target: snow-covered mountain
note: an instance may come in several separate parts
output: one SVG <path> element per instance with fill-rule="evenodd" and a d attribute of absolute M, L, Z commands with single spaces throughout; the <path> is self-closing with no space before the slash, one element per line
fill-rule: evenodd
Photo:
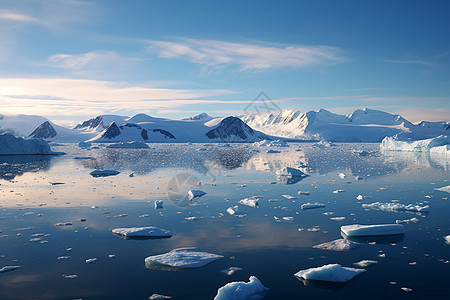
<path fill-rule="evenodd" d="M 241 119 L 248 125 L 253 128 L 269 135 L 295 139 L 310 140 L 318 140 L 322 139 L 339 142 L 380 142 L 384 137 L 397 135 L 401 139 L 423 139 L 450 133 L 450 122 L 422 122 L 416 125 L 413 124 L 399 115 L 394 115 L 386 112 L 364 108 L 356 110 L 350 115 L 341 115 L 333 113 L 323 109 L 316 111 L 302 112 L 291 110 L 284 110 L 276 114 L 268 114 L 250 115 L 242 116 Z"/>

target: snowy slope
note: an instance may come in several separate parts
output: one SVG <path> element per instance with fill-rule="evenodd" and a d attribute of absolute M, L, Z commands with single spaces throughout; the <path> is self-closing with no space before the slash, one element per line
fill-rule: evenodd
<path fill-rule="evenodd" d="M 408 139 L 423 139 L 449 133 L 450 129 L 450 122 L 425 122 L 415 125 L 402 117 L 381 111 L 364 108 L 363 110 L 357 110 L 347 116 L 335 114 L 323 109 L 316 111 L 302 112 L 291 110 L 284 110 L 276 114 L 247 115 L 240 118 L 248 125 L 269 135 L 307 140 L 322 139 L 343 142 L 380 142 L 384 137 L 397 135 L 401 138 Z"/>
<path fill-rule="evenodd" d="M 17 136 L 25 137 L 27 136 L 40 125 L 49 120 L 46 118 L 41 116 L 31 115 L 0 115 L 0 130 L 6 132 L 10 132 Z"/>

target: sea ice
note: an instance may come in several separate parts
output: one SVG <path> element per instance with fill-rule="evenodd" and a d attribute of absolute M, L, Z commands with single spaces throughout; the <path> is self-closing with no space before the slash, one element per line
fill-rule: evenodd
<path fill-rule="evenodd" d="M 258 206 L 259 208 L 258 198 L 250 197 L 252 198 L 247 198 L 239 200 L 239 202 L 240 204 L 248 206 L 257 208 Z"/>
<path fill-rule="evenodd" d="M 0 134 L 0 155 L 42 155 L 57 154 L 52 152 L 49 144 L 45 141 L 41 139 L 35 139 L 27 140 L 20 137 L 16 137 L 13 135 L 8 133 Z"/>
<path fill-rule="evenodd" d="M 0 269 L 0 273 L 2 273 L 15 270 L 21 267 L 19 266 L 5 266 Z"/>
<path fill-rule="evenodd" d="M 390 224 L 368 225 L 363 225 L 355 224 L 353 225 L 349 225 L 341 226 L 341 230 L 345 235 L 350 237 L 357 236 L 369 236 L 390 235 L 397 235 L 404 234 L 405 232 L 404 226 L 400 224 Z"/>
<path fill-rule="evenodd" d="M 352 279 L 357 275 L 365 271 L 364 269 L 359 269 L 347 267 L 343 267 L 338 264 L 329 264 L 320 267 L 305 269 L 307 270 L 301 270 L 294 274 L 297 278 L 302 278 L 306 280 L 315 280 L 335 282 L 346 282 Z"/>
<path fill-rule="evenodd" d="M 227 210 L 227 212 L 231 215 L 237 214 L 236 213 L 238 210 L 238 206 L 236 205 L 237 206 L 229 207 Z"/>
<path fill-rule="evenodd" d="M 215 254 L 205 252 L 201 252 L 194 248 L 177 248 L 179 249 L 174 249 L 167 253 L 151 256 L 145 258 L 145 265 L 167 266 L 177 268 L 197 268 L 201 267 L 218 259 L 223 258 L 223 256 Z"/>
<path fill-rule="evenodd" d="M 126 237 L 170 237 L 172 236 L 171 232 L 164 229 L 163 229 L 157 227 L 152 226 L 148 227 L 140 227 L 120 228 L 116 228 L 112 230 L 112 233 L 118 235 Z"/>
<path fill-rule="evenodd" d="M 301 171 L 301 170 L 289 167 L 285 167 L 285 168 L 276 171 L 276 175 L 279 176 L 283 176 L 300 177 L 307 176 L 306 174 Z"/>
<path fill-rule="evenodd" d="M 230 267 L 228 268 L 220 271 L 223 273 L 224 273 L 229 276 L 233 275 L 234 273 L 240 270 L 242 270 L 242 268 L 238 267 Z"/>
<path fill-rule="evenodd" d="M 313 147 L 322 148 L 329 148 L 337 145 L 333 143 L 325 140 L 320 140 L 319 142 L 312 145 Z"/>
<path fill-rule="evenodd" d="M 342 179 L 343 179 L 347 176 L 343 173 L 339 173 L 338 176 Z"/>
<path fill-rule="evenodd" d="M 88 148 L 92 146 L 92 143 L 90 142 L 84 141 L 80 141 L 82 142 L 79 142 L 78 146 L 81 148 Z"/>
<path fill-rule="evenodd" d="M 146 149 L 150 147 L 145 143 L 143 142 L 133 141 L 131 142 L 124 142 L 112 144 L 107 146 L 106 148 L 124 148 L 141 149 Z"/>
<path fill-rule="evenodd" d="M 355 198 L 359 201 L 362 201 L 364 197 L 361 195 L 359 195 Z"/>
<path fill-rule="evenodd" d="M 155 209 L 162 209 L 163 207 L 163 201 L 161 200 L 156 200 L 154 204 L 155 204 Z"/>
<path fill-rule="evenodd" d="M 450 235 L 448 235 L 444 237 L 446 244 L 449 244 L 450 246 Z"/>
<path fill-rule="evenodd" d="M 336 194 L 341 193 L 346 191 L 339 189 L 338 190 L 334 190 L 333 193 Z"/>
<path fill-rule="evenodd" d="M 306 203 L 301 205 L 301 209 L 303 210 L 308 209 L 321 208 L 327 206 L 321 203 L 315 202 L 317 203 Z"/>
<path fill-rule="evenodd" d="M 450 193 L 450 184 L 449 186 L 446 186 L 439 188 L 434 189 L 436 190 L 445 192 Z"/>
<path fill-rule="evenodd" d="M 429 212 L 429 206 L 427 205 L 423 206 L 410 204 L 406 205 L 398 203 L 391 203 L 373 202 L 375 203 L 367 204 L 362 204 L 363 209 L 364 208 L 369 208 L 377 210 L 390 211 L 401 211 L 420 212 Z"/>
<path fill-rule="evenodd" d="M 372 260 L 362 260 L 353 264 L 356 265 L 360 267 L 367 267 L 378 263 L 378 261 Z"/>
<path fill-rule="evenodd" d="M 298 195 L 310 195 L 310 191 L 298 191 Z"/>
<path fill-rule="evenodd" d="M 157 300 L 172 299 L 172 298 L 173 297 L 164 295 L 158 294 L 153 294 L 147 299 L 152 300 Z"/>
<path fill-rule="evenodd" d="M 97 258 L 89 258 L 91 259 L 86 259 L 85 263 L 86 262 L 87 263 L 91 263 L 92 264 L 96 262 L 97 260 Z"/>
<path fill-rule="evenodd" d="M 101 177 L 114 176 L 119 174 L 121 172 L 114 170 L 95 170 L 91 172 L 90 175 L 94 177 Z"/>
<path fill-rule="evenodd" d="M 219 289 L 216 296 L 215 296 L 214 300 L 256 300 L 264 298 L 264 293 L 269 289 L 262 285 L 262 284 L 257 277 L 250 275 L 249 282 L 245 282 L 241 281 L 229 283 Z"/>
<path fill-rule="evenodd" d="M 401 224 L 405 223 L 407 224 L 411 223 L 415 223 L 419 221 L 419 219 L 415 217 L 413 217 L 413 218 L 401 220 L 396 220 L 396 224 Z"/>
<path fill-rule="evenodd" d="M 257 142 L 253 143 L 253 146 L 256 147 L 289 147 L 289 145 L 285 142 L 283 140 L 279 140 L 279 139 L 277 140 L 270 141 L 268 140 L 264 140 Z"/>
<path fill-rule="evenodd" d="M 288 195 L 282 195 L 284 198 L 289 199 L 297 199 L 299 198 L 294 196 Z"/>
<path fill-rule="evenodd" d="M 270 149 L 265 153 L 270 153 L 268 154 L 275 153 L 281 153 L 281 151 Z"/>
<path fill-rule="evenodd" d="M 188 193 L 188 197 L 190 201 L 191 200 L 195 198 L 205 196 L 203 195 L 207 194 L 206 192 L 199 190 L 189 189 Z"/>
<path fill-rule="evenodd" d="M 380 145 L 380 149 L 386 151 L 401 151 L 424 152 L 430 152 L 446 154 L 450 154 L 450 147 L 449 149 L 450 141 L 450 136 L 441 135 L 433 138 L 421 140 L 415 140 L 401 141 L 396 137 L 385 137 L 382 141 Z"/>
<path fill-rule="evenodd" d="M 346 217 L 331 217 L 330 220 L 338 221 L 342 221 L 346 220 Z"/>
<path fill-rule="evenodd" d="M 313 246 L 313 248 L 335 251 L 346 251 L 358 248 L 360 245 L 359 243 L 353 242 L 346 239 L 338 239 L 333 241 L 327 242 Z"/>

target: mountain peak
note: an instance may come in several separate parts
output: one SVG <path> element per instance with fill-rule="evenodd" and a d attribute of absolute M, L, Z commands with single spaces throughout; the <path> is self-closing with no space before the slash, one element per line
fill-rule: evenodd
<path fill-rule="evenodd" d="M 210 121 L 208 120 L 214 119 L 206 113 L 200 113 L 200 114 L 190 117 L 182 119 L 183 120 L 187 120 L 200 121 Z"/>
<path fill-rule="evenodd" d="M 56 130 L 53 127 L 49 121 L 46 121 L 43 123 L 32 132 L 29 136 L 31 138 L 40 139 L 38 138 L 43 139 L 54 138 L 57 134 Z"/>

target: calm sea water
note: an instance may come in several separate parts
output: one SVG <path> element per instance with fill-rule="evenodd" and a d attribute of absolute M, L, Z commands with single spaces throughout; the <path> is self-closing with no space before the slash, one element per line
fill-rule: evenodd
<path fill-rule="evenodd" d="M 245 280 L 254 274 L 269 290 L 264 299 L 449 299 L 450 245 L 445 244 L 444 236 L 450 234 L 450 211 L 449 194 L 434 189 L 449 185 L 450 163 L 446 156 L 412 153 L 379 153 L 377 144 L 341 144 L 328 148 L 318 148 L 308 143 L 293 143 L 287 148 L 280 148 L 280 153 L 266 153 L 266 149 L 242 145 L 223 146 L 198 144 L 153 144 L 150 149 L 83 149 L 70 144 L 53 147 L 56 151 L 67 152 L 62 156 L 0 156 L 0 266 L 19 265 L 20 269 L 0 274 L 0 299 L 146 299 L 154 293 L 169 295 L 176 299 L 213 299 L 219 288 L 229 282 Z M 316 249 L 311 246 L 339 238 L 341 225 L 390 223 L 415 217 L 419 221 L 405 225 L 407 232 L 403 238 L 363 242 L 360 248 L 346 252 L 335 252 Z M 196 247 L 200 250 L 223 255 L 224 258 L 197 269 L 180 270 L 148 269 L 143 262 L 146 257 L 167 252 L 179 247 Z M 362 259 L 378 260 L 378 264 L 367 267 L 365 272 L 346 284 L 330 284 L 298 280 L 293 274 L 302 269 L 334 263 L 352 267 Z M 111 234 L 113 227 L 156 226 L 172 231 L 173 237 L 168 239 L 126 240 Z M 361 203 L 388 202 L 394 200 L 407 204 L 430 205 L 430 212 L 423 214 L 369 210 L 363 208 Z M 275 171 L 287 166 L 299 168 L 309 174 L 305 179 L 291 181 L 277 178 Z M 239 199 L 260 195 L 259 209 L 239 205 L 241 217 L 229 215 L 225 209 L 238 204 Z M 113 169 L 122 172 L 116 176 L 94 178 L 88 174 L 95 169 Z M 189 201 L 185 196 L 190 187 L 205 191 L 208 195 Z M 321 202 L 327 207 L 301 211 L 300 205 L 307 202 Z M 230 267 L 239 267 L 243 269 L 229 276 L 220 271 Z M 164 209 L 154 209 L 154 200 L 164 200 Z M 88 258 L 98 258 L 94 264 L 85 263 Z M 298 191 L 309 191 L 311 195 L 298 195 Z M 299 198 L 289 200 L 282 195 L 291 195 Z M 63 275 L 78 275 L 69 280 Z M 361 202 L 355 198 L 359 195 L 365 196 Z M 71 225 L 54 226 L 68 221 Z M 331 217 L 346 217 L 339 221 Z M 413 290 L 405 293 L 404 286 Z M 338 173 L 347 174 L 343 180 Z"/>

